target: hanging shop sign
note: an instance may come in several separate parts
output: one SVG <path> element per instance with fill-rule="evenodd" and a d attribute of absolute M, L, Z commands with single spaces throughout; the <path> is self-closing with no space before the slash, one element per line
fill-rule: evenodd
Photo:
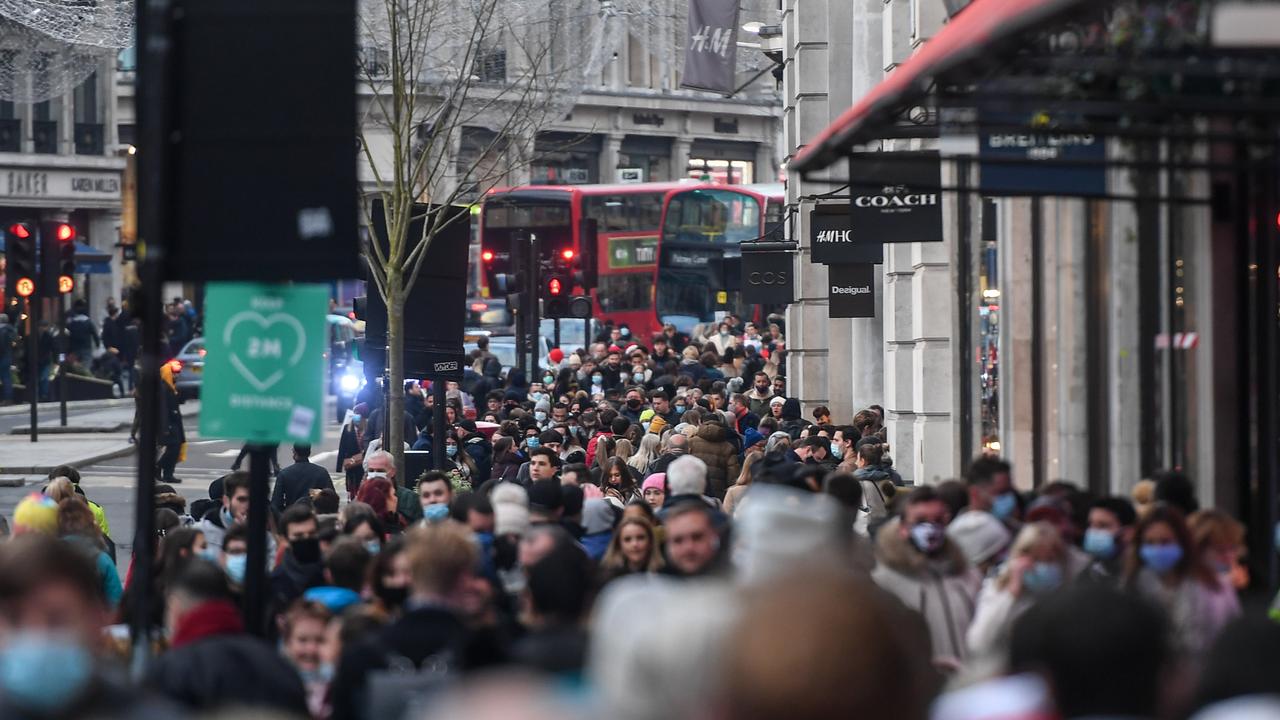
<path fill-rule="evenodd" d="M 824 264 L 854 263 L 879 264 L 883 262 L 883 244 L 878 238 L 855 232 L 852 226 L 849 204 L 823 205 L 809 213 L 809 236 L 812 262 Z"/>
<path fill-rule="evenodd" d="M 828 266 L 829 300 L 829 318 L 875 318 L 874 264 L 837 264 Z"/>
<path fill-rule="evenodd" d="M 739 0 L 690 0 L 688 14 L 688 37 L 686 42 L 684 67 L 680 87 L 731 95 L 735 88 L 737 44 L 737 33 L 739 25 Z"/>
<path fill-rule="evenodd" d="M 743 244 L 741 256 L 741 283 L 742 303 L 750 305 L 773 305 L 788 304 L 793 301 L 794 289 L 793 256 L 791 252 L 786 250 L 752 250 L 748 244 Z"/>
<path fill-rule="evenodd" d="M 1052 130 L 1054 119 L 1042 113 L 1033 116 L 1002 113 L 983 113 L 980 118 L 979 144 L 980 187 L 983 194 L 1013 196 L 1032 195 L 1104 196 L 1106 192 L 1106 145 L 1104 136 L 1080 132 L 1056 132 Z"/>
<path fill-rule="evenodd" d="M 943 236 L 940 157 L 936 151 L 853 153 L 849 156 L 850 188 L 850 220 L 857 237 L 884 243 L 921 242 L 942 242 Z"/>

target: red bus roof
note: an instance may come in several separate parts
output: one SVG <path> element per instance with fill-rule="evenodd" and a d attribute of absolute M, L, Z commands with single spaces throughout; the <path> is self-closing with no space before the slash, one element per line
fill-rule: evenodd
<path fill-rule="evenodd" d="M 500 195 L 527 191 L 540 193 L 553 192 L 560 192 L 568 194 L 601 195 L 652 193 L 664 193 L 669 191 L 705 185 L 694 180 L 682 180 L 667 182 L 600 184 L 560 185 L 528 185 L 512 187 L 494 188 L 487 192 L 487 196 Z"/>
<path fill-rule="evenodd" d="M 758 198 L 764 198 L 781 200 L 786 193 L 782 183 L 770 183 L 734 185 L 700 182 L 693 185 L 680 185 L 674 190 L 685 191 L 691 191 L 712 190 L 732 192 L 754 196 Z"/>

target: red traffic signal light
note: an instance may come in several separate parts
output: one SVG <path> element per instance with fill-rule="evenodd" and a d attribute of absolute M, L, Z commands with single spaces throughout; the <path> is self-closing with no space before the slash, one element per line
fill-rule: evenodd
<path fill-rule="evenodd" d="M 494 259 L 494 253 L 488 250 L 484 250 L 481 254 L 481 260 L 487 263 L 490 262 Z"/>
<path fill-rule="evenodd" d="M 70 225 L 65 223 L 58 223 L 54 229 L 54 234 L 57 240 L 63 242 L 73 240 L 75 236 L 74 228 Z"/>
<path fill-rule="evenodd" d="M 9 229 L 10 234 L 17 238 L 24 239 L 29 238 L 31 235 L 29 228 L 24 223 L 16 223 L 11 225 Z"/>
<path fill-rule="evenodd" d="M 67 294 L 72 292 L 75 287 L 75 282 L 73 277 L 66 275 L 61 275 L 58 279 L 58 290 L 60 294 Z"/>
<path fill-rule="evenodd" d="M 548 292 L 550 296 L 557 297 L 563 293 L 563 281 L 558 277 L 551 277 L 548 282 Z"/>
<path fill-rule="evenodd" d="M 565 248 L 561 253 L 561 257 L 566 261 L 572 261 L 575 256 L 575 251 L 570 248 Z"/>

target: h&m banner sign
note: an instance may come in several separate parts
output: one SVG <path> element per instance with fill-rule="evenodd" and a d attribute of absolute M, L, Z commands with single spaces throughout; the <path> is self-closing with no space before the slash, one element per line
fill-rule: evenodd
<path fill-rule="evenodd" d="M 730 95 L 735 91 L 735 83 L 738 27 L 739 23 L 739 0 L 689 0 L 688 27 L 681 87 Z"/>

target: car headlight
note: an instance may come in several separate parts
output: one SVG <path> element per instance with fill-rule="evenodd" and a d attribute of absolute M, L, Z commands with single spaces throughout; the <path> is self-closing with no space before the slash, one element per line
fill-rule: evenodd
<path fill-rule="evenodd" d="M 342 391 L 349 393 L 354 393 L 360 389 L 363 378 L 358 375 L 349 373 L 342 376 L 339 383 Z"/>

